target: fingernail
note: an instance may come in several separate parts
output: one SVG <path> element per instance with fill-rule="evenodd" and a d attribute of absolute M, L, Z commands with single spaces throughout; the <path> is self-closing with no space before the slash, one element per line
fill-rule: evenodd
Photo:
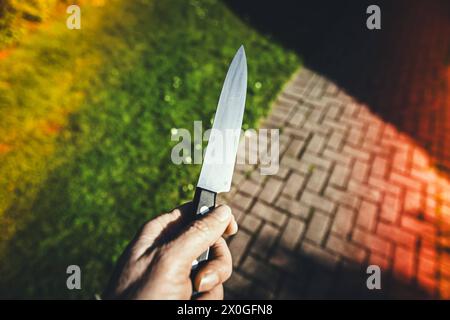
<path fill-rule="evenodd" d="M 231 214 L 231 210 L 228 206 L 224 205 L 225 206 L 218 207 L 216 210 L 217 217 L 220 221 L 224 221 L 228 220 Z"/>
<path fill-rule="evenodd" d="M 212 272 L 205 274 L 202 278 L 199 285 L 198 291 L 201 292 L 209 290 L 216 286 L 219 282 L 219 279 L 217 273 L 213 272 Z"/>
<path fill-rule="evenodd" d="M 239 229 L 238 225 L 236 221 L 235 220 L 233 224 L 233 228 L 232 232 L 233 234 L 237 233 L 237 232 Z"/>

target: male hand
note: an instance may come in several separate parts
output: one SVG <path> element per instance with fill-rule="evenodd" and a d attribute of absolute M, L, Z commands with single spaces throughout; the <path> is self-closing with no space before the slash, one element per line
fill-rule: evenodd
<path fill-rule="evenodd" d="M 230 208 L 224 205 L 217 207 L 209 213 L 194 221 L 188 221 L 188 217 L 192 215 L 192 203 L 187 203 L 169 213 L 165 213 L 146 223 L 125 250 L 118 263 L 103 298 L 108 299 L 191 299 L 193 291 L 200 292 L 194 299 L 223 299 L 223 283 L 230 277 L 232 270 L 232 264 L 231 255 L 226 242 L 222 236 L 235 234 L 238 228 Z M 210 247 L 209 260 L 204 264 L 200 265 L 198 270 L 192 277 L 191 270 L 193 261 Z"/>

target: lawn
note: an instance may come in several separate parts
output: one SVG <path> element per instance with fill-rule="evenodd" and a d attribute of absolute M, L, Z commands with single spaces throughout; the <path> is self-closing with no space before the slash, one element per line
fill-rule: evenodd
<path fill-rule="evenodd" d="M 244 128 L 257 126 L 260 118 L 270 110 L 270 104 L 285 82 L 300 64 L 298 57 L 249 27 L 230 12 L 222 2 L 210 0 L 135 1 L 115 0 L 103 5 L 82 5 L 82 30 L 68 30 L 65 25 L 65 11 L 58 12 L 34 31 L 21 39 L 19 45 L 0 61 L 0 298 L 88 298 L 102 290 L 118 256 L 138 227 L 146 220 L 191 198 L 200 167 L 196 165 L 177 166 L 170 162 L 170 151 L 175 142 L 170 141 L 171 129 L 181 127 L 193 129 L 193 120 L 211 122 L 228 65 L 239 46 L 243 43 L 247 52 L 249 79 Z M 71 264 L 80 265 L 82 272 L 82 290 L 69 291 L 66 287 L 66 267 Z"/>

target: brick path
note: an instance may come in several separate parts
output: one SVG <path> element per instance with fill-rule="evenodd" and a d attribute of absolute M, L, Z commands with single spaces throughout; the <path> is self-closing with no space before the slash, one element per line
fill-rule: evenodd
<path fill-rule="evenodd" d="M 302 69 L 290 82 L 278 98 L 270 115 L 265 121 L 263 128 L 282 128 L 280 135 L 280 169 L 276 175 L 261 176 L 257 167 L 248 165 L 237 165 L 233 181 L 234 185 L 226 200 L 232 207 L 240 225 L 240 232 L 229 241 L 236 271 L 226 285 L 226 298 L 338 298 L 342 297 L 377 298 L 435 297 L 450 298 L 450 182 L 433 168 L 429 155 L 419 144 L 371 112 L 369 108 L 356 102 L 332 82 L 307 69 Z M 368 290 L 366 286 L 366 266 L 376 264 L 382 268 L 382 291 Z"/>

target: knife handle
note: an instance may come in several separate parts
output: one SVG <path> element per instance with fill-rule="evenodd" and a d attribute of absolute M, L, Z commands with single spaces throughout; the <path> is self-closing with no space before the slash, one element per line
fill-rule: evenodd
<path fill-rule="evenodd" d="M 195 193 L 193 201 L 194 215 L 195 213 L 194 219 L 201 215 L 207 214 L 210 210 L 214 209 L 216 202 L 216 193 L 208 190 L 197 187 Z M 209 249 L 204 252 L 194 261 L 193 268 L 197 267 L 199 263 L 208 259 Z"/>

